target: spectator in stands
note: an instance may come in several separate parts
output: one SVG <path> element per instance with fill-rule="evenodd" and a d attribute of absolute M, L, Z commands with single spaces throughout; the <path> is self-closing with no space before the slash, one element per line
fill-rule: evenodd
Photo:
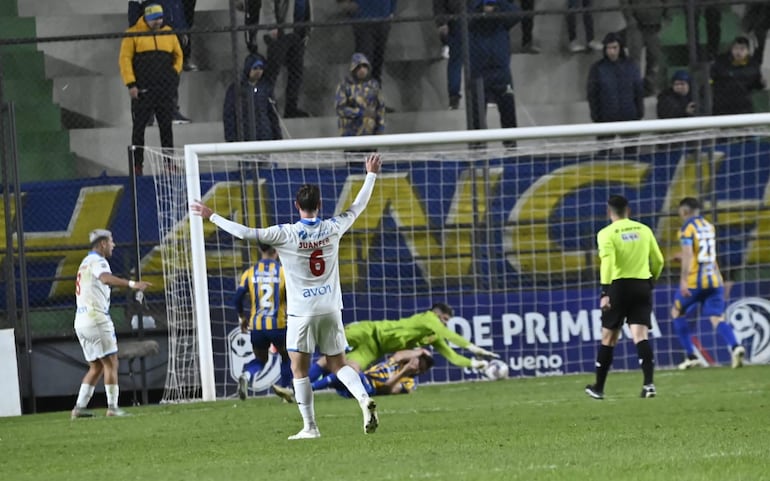
<path fill-rule="evenodd" d="M 336 110 L 338 118 L 338 127 L 341 136 L 354 136 L 383 134 L 385 127 L 385 106 L 379 82 L 370 76 L 371 66 L 365 55 L 361 53 L 352 54 L 349 73 L 336 89 Z"/>
<path fill-rule="evenodd" d="M 163 25 L 171 27 L 174 30 L 183 30 L 189 27 L 183 15 L 182 5 L 179 0 L 146 0 L 142 2 L 136 1 L 129 1 L 128 6 L 129 27 L 133 27 L 142 16 L 146 7 L 153 4 L 159 4 L 163 11 Z M 189 48 L 189 35 L 177 35 L 183 54 L 183 70 L 192 70 L 185 67 L 187 61 L 190 53 Z M 183 115 L 180 111 L 178 103 L 178 97 L 174 99 L 175 108 L 172 118 L 172 124 L 186 124 L 190 123 L 190 119 Z M 147 127 L 153 125 L 153 116 L 151 116 L 148 122 Z"/>
<path fill-rule="evenodd" d="M 143 171 L 144 130 L 153 113 L 157 117 L 162 147 L 169 149 L 173 147 L 172 117 L 174 113 L 180 72 L 182 71 L 183 56 L 180 44 L 175 35 L 154 35 L 146 36 L 125 37 L 121 44 L 119 63 L 122 78 L 132 100 L 132 145 L 137 147 L 134 153 L 134 167 L 136 175 L 142 175 Z M 135 25 L 127 30 L 127 33 L 172 31 L 170 27 L 163 25 L 163 10 L 159 4 L 151 4 L 145 8 L 143 15 Z"/>
<path fill-rule="evenodd" d="M 284 117 L 288 118 L 309 117 L 308 113 L 298 107 L 299 96 L 303 81 L 304 57 L 305 49 L 310 33 L 310 28 L 305 26 L 293 26 L 296 23 L 303 23 L 312 21 L 311 0 L 265 0 L 262 5 L 267 7 L 264 15 L 263 24 L 288 24 L 292 26 L 285 28 L 271 30 L 265 38 L 268 45 L 267 56 L 271 64 L 275 62 L 276 68 L 269 72 L 269 79 L 274 86 L 281 66 L 285 64 L 287 71 L 287 76 L 285 96 Z"/>
<path fill-rule="evenodd" d="M 602 43 L 594 39 L 594 26 L 592 14 L 587 11 L 582 13 L 585 35 L 585 43 L 582 43 L 577 40 L 576 15 L 573 11 L 580 8 L 591 8 L 591 0 L 567 0 L 567 6 L 570 11 L 566 16 L 568 31 L 569 47 L 569 51 L 573 53 L 583 52 L 588 48 L 597 51 L 601 51 L 603 47 Z"/>
<path fill-rule="evenodd" d="M 473 124 L 475 128 L 480 128 L 486 115 L 486 102 L 496 102 L 499 111 L 500 123 L 503 128 L 512 128 L 517 126 L 515 103 L 512 77 L 510 69 L 510 29 L 521 19 L 517 14 L 521 10 L 507 0 L 475 0 L 468 5 L 472 13 L 507 13 L 511 15 L 475 18 L 469 22 L 469 39 L 472 89 L 477 89 L 479 84 L 483 85 L 483 98 L 474 102 Z"/>
<path fill-rule="evenodd" d="M 536 54 L 540 53 L 540 49 L 533 41 L 534 14 L 533 16 L 535 0 L 520 0 L 521 11 L 526 12 L 521 18 L 522 36 L 522 52 L 529 54 Z"/>
<path fill-rule="evenodd" d="M 238 138 L 237 125 L 236 97 L 235 92 L 236 87 L 235 82 L 231 83 L 226 92 L 223 109 L 223 120 L 225 140 L 229 142 L 243 140 L 247 141 L 260 140 L 276 140 L 282 138 L 281 128 L 273 97 L 273 87 L 266 72 L 267 68 L 273 68 L 260 54 L 249 54 L 244 61 L 243 74 L 240 82 L 242 134 L 243 138 Z"/>
<path fill-rule="evenodd" d="M 620 36 L 616 33 L 608 33 L 604 39 L 604 57 L 591 66 L 587 84 L 587 94 L 592 122 L 606 122 L 638 120 L 642 118 L 644 113 L 642 80 L 639 70 L 635 64 L 627 58 Z"/>
<path fill-rule="evenodd" d="M 671 81 L 671 86 L 658 95 L 657 104 L 657 115 L 659 119 L 672 118 L 691 117 L 695 115 L 695 104 L 690 89 L 690 77 L 687 71 L 683 70 L 678 70 L 673 75 Z"/>
<path fill-rule="evenodd" d="M 753 35 L 756 42 L 756 46 L 754 50 L 753 57 L 760 66 L 763 63 L 764 49 L 767 36 L 767 32 L 770 27 L 770 4 L 765 3 L 763 4 L 750 4 L 746 6 L 746 11 L 742 21 L 743 30 L 748 34 Z"/>
<path fill-rule="evenodd" d="M 364 20 L 382 20 L 382 22 L 353 24 L 353 29 L 355 41 L 355 52 L 364 54 L 371 62 L 371 77 L 382 86 L 382 70 L 384 62 L 386 47 L 390 29 L 390 22 L 386 21 L 395 16 L 396 6 L 396 0 L 352 0 L 350 10 L 353 18 Z"/>
<path fill-rule="evenodd" d="M 462 52 L 462 41 L 460 23 L 459 19 L 450 19 L 446 16 L 460 14 L 464 6 L 463 0 L 433 0 L 433 12 L 440 37 L 448 49 L 447 76 L 447 87 L 449 98 L 449 110 L 458 110 L 461 97 L 461 86 L 463 61 Z"/>
<path fill-rule="evenodd" d="M 662 53 L 659 36 L 666 11 L 664 7 L 665 1 L 657 1 L 661 6 L 650 8 L 648 0 L 621 0 L 622 11 L 626 22 L 625 37 L 631 59 L 635 61 L 641 70 L 642 52 L 643 47 L 645 51 L 645 66 L 643 84 L 645 96 L 653 95 L 658 91 L 659 77 L 659 67 L 662 57 Z"/>
<path fill-rule="evenodd" d="M 720 115 L 753 113 L 752 91 L 764 89 L 765 82 L 761 74 L 758 62 L 753 59 L 749 50 L 749 40 L 745 37 L 737 37 L 732 43 L 730 51 L 716 58 L 711 68 L 712 95 L 713 115 Z"/>

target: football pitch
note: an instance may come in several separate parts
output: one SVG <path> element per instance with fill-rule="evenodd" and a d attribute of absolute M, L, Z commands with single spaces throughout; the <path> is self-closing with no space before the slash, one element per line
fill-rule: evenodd
<path fill-rule="evenodd" d="M 593 377 L 586 375 L 428 386 L 421 386 L 414 394 L 378 398 L 381 426 L 375 434 L 363 435 L 360 411 L 355 401 L 328 394 L 315 397 L 321 439 L 289 441 L 285 438 L 302 428 L 297 406 L 279 403 L 274 397 L 204 403 L 129 408 L 131 418 L 105 418 L 103 409 L 96 410 L 98 418 L 71 420 L 65 412 L 0 419 L 0 478 L 7 480 L 247 480 L 494 480 L 770 480 L 770 365 L 731 370 L 726 368 L 657 372 L 658 398 L 640 399 L 641 373 L 610 373 L 604 402 L 590 399 L 582 390 Z"/>

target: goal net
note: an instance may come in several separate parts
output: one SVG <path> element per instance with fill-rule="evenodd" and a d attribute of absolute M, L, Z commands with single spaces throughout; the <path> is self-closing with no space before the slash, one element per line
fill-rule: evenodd
<path fill-rule="evenodd" d="M 592 372 L 601 330 L 596 232 L 607 224 L 606 199 L 615 192 L 628 197 L 633 217 L 653 228 L 667 261 L 656 290 L 652 339 L 658 368 L 673 367 L 683 360 L 683 351 L 671 326 L 669 311 L 679 278 L 677 205 L 684 196 L 700 198 L 704 215 L 717 226 L 718 260 L 728 282 L 728 317 L 753 362 L 770 362 L 769 304 L 761 299 L 770 271 L 770 140 L 769 115 L 699 119 L 388 136 L 376 138 L 322 139 L 189 146 L 171 156 L 148 150 L 147 163 L 155 179 L 169 329 L 169 362 L 164 401 L 234 397 L 241 368 L 252 357 L 249 336 L 240 333 L 232 299 L 241 273 L 259 259 L 257 245 L 237 239 L 189 213 L 189 201 L 199 198 L 221 215 L 252 227 L 297 222 L 294 193 L 303 183 L 319 184 L 323 196 L 321 216 L 327 218 L 348 208 L 363 182 L 365 154 L 329 150 L 378 148 L 384 161 L 370 203 L 341 243 L 339 258 L 344 305 L 343 322 L 402 318 L 429 309 L 434 302 L 447 302 L 456 312 L 448 325 L 477 345 L 502 355 L 512 377 Z M 697 309 L 690 314 L 692 333 L 703 365 L 728 363 L 729 351 Z M 477 379 L 480 373 L 452 366 L 437 355 L 436 366 L 419 381 L 441 382 Z M 251 386 L 253 393 L 265 392 L 278 377 L 280 358 L 275 354 Z M 614 370 L 639 367 L 633 343 L 621 341 L 615 351 Z M 518 140 L 517 148 L 502 148 L 500 140 Z"/>

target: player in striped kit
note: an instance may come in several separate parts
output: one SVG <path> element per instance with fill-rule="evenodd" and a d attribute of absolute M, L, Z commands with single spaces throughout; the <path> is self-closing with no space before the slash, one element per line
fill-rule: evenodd
<path fill-rule="evenodd" d="M 723 341 L 731 350 L 733 368 L 742 367 L 746 349 L 737 342 L 732 326 L 724 318 L 725 305 L 724 284 L 716 258 L 716 240 L 714 226 L 701 215 L 699 202 L 696 198 L 688 197 L 681 200 L 679 206 L 679 214 L 684 223 L 679 232 L 681 250 L 681 261 L 680 284 L 671 312 L 674 330 L 682 346 L 686 352 L 686 359 L 678 365 L 679 369 L 686 369 L 700 365 L 700 361 L 695 354 L 695 350 L 689 329 L 686 314 L 699 303 L 702 305 L 702 313 L 707 316 Z"/>
<path fill-rule="evenodd" d="M 71 412 L 71 418 L 93 417 L 93 413 L 86 408 L 94 392 L 96 384 L 103 375 L 108 405 L 106 416 L 123 416 L 127 413 L 118 407 L 119 388 L 118 383 L 118 349 L 114 326 L 109 314 L 111 286 L 126 287 L 137 290 L 143 290 L 152 284 L 144 281 L 127 280 L 113 275 L 107 258 L 111 257 L 115 245 L 110 230 L 97 229 L 89 233 L 91 250 L 81 263 L 78 270 L 75 286 L 76 300 L 76 312 L 74 327 L 85 357 L 89 364 L 89 370 L 83 378 L 75 406 Z"/>
<path fill-rule="evenodd" d="M 238 313 L 242 332 L 249 332 L 255 358 L 245 365 L 238 381 L 238 394 L 241 400 L 246 400 L 248 388 L 254 376 L 262 370 L 268 361 L 270 344 L 272 344 L 281 356 L 281 376 L 278 384 L 273 386 L 274 391 L 287 400 L 293 403 L 293 394 L 289 388 L 292 380 L 289 356 L 286 347 L 286 292 L 284 271 L 278 259 L 278 254 L 273 247 L 260 243 L 261 259 L 242 274 L 239 286 L 233 299 L 234 307 Z M 244 299 L 248 295 L 250 311 L 248 316 L 244 315 Z"/>
<path fill-rule="evenodd" d="M 398 351 L 383 361 L 373 365 L 360 374 L 362 382 L 370 396 L 398 394 L 409 394 L 416 389 L 416 376 L 426 372 L 433 366 L 434 362 L 431 352 L 424 348 L 417 348 Z M 329 387 L 336 389 L 338 394 L 344 397 L 352 397 L 349 393 L 333 374 L 313 383 L 314 390 L 323 389 Z"/>
<path fill-rule="evenodd" d="M 327 357 L 328 366 L 358 401 L 363 414 L 364 433 L 372 433 L 377 429 L 379 422 L 375 403 L 366 392 L 356 371 L 346 365 L 345 352 L 347 345 L 342 323 L 342 300 L 338 264 L 338 254 L 340 239 L 364 210 L 371 196 L 381 164 L 380 155 L 372 154 L 366 158 L 366 176 L 362 187 L 351 206 L 337 216 L 324 220 L 319 217 L 321 198 L 319 186 L 305 184 L 296 193 L 295 204 L 301 219 L 293 224 L 276 225 L 266 228 L 250 228 L 217 215 L 203 203 L 195 202 L 191 204 L 191 212 L 211 221 L 220 228 L 239 238 L 254 240 L 275 247 L 285 268 L 288 318 L 287 325 L 287 347 L 291 361 L 295 396 L 303 421 L 303 429 L 288 439 L 307 439 L 321 437 L 315 419 L 312 388 L 308 375 L 311 357 L 316 348 Z"/>

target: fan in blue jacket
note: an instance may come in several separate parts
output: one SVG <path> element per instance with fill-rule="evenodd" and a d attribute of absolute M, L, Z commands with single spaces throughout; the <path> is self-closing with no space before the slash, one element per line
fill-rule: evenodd
<path fill-rule="evenodd" d="M 244 139 L 238 139 L 236 125 L 237 127 L 235 85 L 231 83 L 226 92 L 223 109 L 223 121 L 225 138 L 227 142 L 242 140 L 248 141 L 255 140 L 276 140 L 282 138 L 280 125 L 274 104 L 273 93 L 273 87 L 266 72 L 269 64 L 260 54 L 249 54 L 244 61 L 243 75 L 241 79 L 241 108 L 243 135 Z"/>
<path fill-rule="evenodd" d="M 615 33 L 608 33 L 604 39 L 604 57 L 592 65 L 588 78 L 587 89 L 587 94 L 592 122 L 628 121 L 641 119 L 644 115 L 643 92 L 643 84 L 640 72 L 636 64 L 627 57 L 621 38 Z"/>
<path fill-rule="evenodd" d="M 520 21 L 519 8 L 507 0 L 475 0 L 469 5 L 470 13 L 477 14 L 509 13 L 512 15 L 474 18 L 469 22 L 469 38 L 471 77 L 474 83 L 481 79 L 484 89 L 484 106 L 489 101 L 493 101 L 497 104 L 500 115 L 500 121 L 503 128 L 517 127 L 512 75 L 510 71 L 510 39 L 509 30 Z"/>

